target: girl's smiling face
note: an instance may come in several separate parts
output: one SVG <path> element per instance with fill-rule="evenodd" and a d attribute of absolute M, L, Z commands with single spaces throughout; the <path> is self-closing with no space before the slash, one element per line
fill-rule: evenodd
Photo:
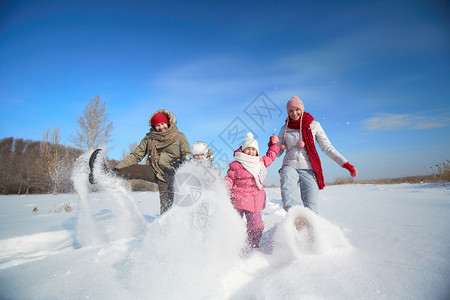
<path fill-rule="evenodd" d="M 257 154 L 258 154 L 256 149 L 253 147 L 248 147 L 244 149 L 243 152 L 244 153 L 250 156 L 257 156 Z"/>
<path fill-rule="evenodd" d="M 290 118 L 290 119 L 295 120 L 301 119 L 300 118 L 302 114 L 302 110 L 299 108 L 294 107 L 289 110 L 288 114 Z"/>

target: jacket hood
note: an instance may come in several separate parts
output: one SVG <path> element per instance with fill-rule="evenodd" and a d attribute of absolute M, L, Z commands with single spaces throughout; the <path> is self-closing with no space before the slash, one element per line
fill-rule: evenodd
<path fill-rule="evenodd" d="M 162 109 L 158 110 L 152 114 L 149 120 L 149 126 L 154 129 L 151 122 L 152 117 L 157 113 L 161 113 L 165 115 L 166 115 L 167 118 L 169 123 L 169 127 L 176 124 L 176 118 L 174 114 L 169 111 L 165 109 Z"/>
<path fill-rule="evenodd" d="M 235 156 L 235 154 L 239 152 L 243 152 L 242 149 L 241 145 L 239 148 L 234 151 L 233 156 Z"/>

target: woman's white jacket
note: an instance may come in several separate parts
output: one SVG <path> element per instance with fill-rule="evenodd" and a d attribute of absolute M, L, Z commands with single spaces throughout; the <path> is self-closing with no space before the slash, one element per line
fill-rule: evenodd
<path fill-rule="evenodd" d="M 277 156 L 281 156 L 285 150 L 286 152 L 283 161 L 283 166 L 287 165 L 292 167 L 295 169 L 313 169 L 308 155 L 305 148 L 298 148 L 297 143 L 300 139 L 300 130 L 296 129 L 287 128 L 285 140 L 286 149 L 279 152 Z M 319 122 L 318 123 L 315 119 L 310 125 L 313 137 L 323 152 L 340 166 L 347 162 L 346 158 L 335 149 L 328 138 Z M 282 146 L 286 125 L 285 125 L 280 129 L 279 136 L 279 145 Z"/>

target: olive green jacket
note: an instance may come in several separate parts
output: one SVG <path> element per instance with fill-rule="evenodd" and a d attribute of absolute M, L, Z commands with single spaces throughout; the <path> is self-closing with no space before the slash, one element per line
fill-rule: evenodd
<path fill-rule="evenodd" d="M 165 147 L 157 149 L 158 155 L 159 156 L 158 163 L 161 169 L 166 173 L 172 169 L 171 163 L 185 159 L 187 154 L 191 153 L 189 143 L 185 135 L 181 132 L 179 132 L 178 138 L 171 144 Z M 142 140 L 137 148 L 123 160 L 117 164 L 115 168 L 119 169 L 133 165 L 138 163 L 147 156 L 146 164 L 151 166 L 151 163 L 149 149 L 149 137 L 150 133 L 148 133 Z M 176 123 L 175 116 L 166 110 L 161 110 L 157 112 L 160 112 L 169 114 L 169 123 L 174 124 Z M 157 174 L 158 179 L 165 181 L 166 180 Z"/>

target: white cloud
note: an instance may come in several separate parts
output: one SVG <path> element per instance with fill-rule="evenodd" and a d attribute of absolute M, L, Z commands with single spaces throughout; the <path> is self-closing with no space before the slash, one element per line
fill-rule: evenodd
<path fill-rule="evenodd" d="M 409 114 L 396 114 L 384 113 L 362 121 L 363 128 L 367 130 L 387 130 L 408 129 L 415 130 L 446 127 L 450 125 L 450 117 L 448 112 L 419 112 L 421 113 Z"/>

